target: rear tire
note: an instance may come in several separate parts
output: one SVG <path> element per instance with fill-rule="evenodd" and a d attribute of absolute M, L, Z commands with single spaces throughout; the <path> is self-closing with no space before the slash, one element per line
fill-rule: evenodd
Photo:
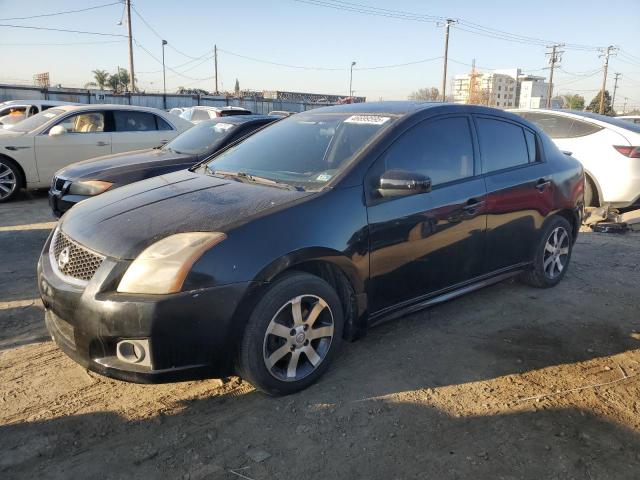
<path fill-rule="evenodd" d="M 8 158 L 0 156 L 0 203 L 9 201 L 15 198 L 23 184 L 24 179 L 22 177 L 21 171 L 15 162 Z"/>
<path fill-rule="evenodd" d="M 249 319 L 241 342 L 238 360 L 238 374 L 260 390 L 271 395 L 287 395 L 304 389 L 320 378 L 326 370 L 337 353 L 341 344 L 343 331 L 343 309 L 337 293 L 327 282 L 316 276 L 300 272 L 295 272 L 283 276 L 272 285 L 256 305 Z"/>
<path fill-rule="evenodd" d="M 554 216 L 547 224 L 536 248 L 533 263 L 531 269 L 523 273 L 520 278 L 526 284 L 539 288 L 548 288 L 557 285 L 562 279 L 566 273 L 569 264 L 573 246 L 573 239 L 572 228 L 568 221 L 564 218 L 559 216 Z"/>

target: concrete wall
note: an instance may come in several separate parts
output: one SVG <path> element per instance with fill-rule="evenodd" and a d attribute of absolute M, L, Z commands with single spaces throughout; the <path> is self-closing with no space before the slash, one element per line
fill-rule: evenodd
<path fill-rule="evenodd" d="M 298 112 L 332 104 L 324 103 L 313 103 L 264 99 L 242 98 L 235 98 L 220 96 L 210 96 L 167 94 L 166 98 L 161 94 L 127 94 L 117 95 L 107 92 L 92 90 L 57 88 L 51 88 L 45 89 L 37 87 L 21 86 L 0 84 L 0 102 L 11 100 L 30 100 L 43 99 L 82 103 L 128 104 L 163 109 L 168 109 L 176 107 L 187 107 L 199 105 L 216 106 L 237 106 L 246 108 L 257 114 L 266 114 L 274 110 L 280 110 Z"/>

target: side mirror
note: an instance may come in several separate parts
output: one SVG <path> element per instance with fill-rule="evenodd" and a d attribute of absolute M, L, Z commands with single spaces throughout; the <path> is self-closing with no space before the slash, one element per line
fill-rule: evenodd
<path fill-rule="evenodd" d="M 47 134 L 51 137 L 55 137 L 63 135 L 67 133 L 67 130 L 61 125 L 56 125 L 49 130 L 49 134 Z"/>
<path fill-rule="evenodd" d="M 424 175 L 417 173 L 400 170 L 390 170 L 381 175 L 378 190 L 379 195 L 384 198 L 406 196 L 417 194 L 426 193 L 431 191 L 431 179 Z"/>

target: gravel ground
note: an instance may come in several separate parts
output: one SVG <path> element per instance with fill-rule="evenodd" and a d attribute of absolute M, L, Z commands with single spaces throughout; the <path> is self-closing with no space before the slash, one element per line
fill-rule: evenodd
<path fill-rule="evenodd" d="M 25 195 L 21 200 L 0 206 L 0 478 L 135 478 L 246 479 L 300 478 L 443 479 L 474 478 L 501 479 L 636 479 L 640 477 L 640 328 L 638 289 L 640 282 L 640 234 L 580 234 L 566 279 L 555 289 L 537 290 L 510 280 L 373 329 L 366 338 L 346 346 L 333 367 L 321 381 L 299 395 L 271 399 L 235 378 L 163 385 L 132 385 L 86 372 L 60 352 L 46 335 L 35 280 L 36 258 L 53 224 L 43 194 Z"/>

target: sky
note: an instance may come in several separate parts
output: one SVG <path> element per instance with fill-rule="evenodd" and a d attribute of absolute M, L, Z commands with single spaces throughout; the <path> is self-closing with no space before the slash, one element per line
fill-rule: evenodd
<path fill-rule="evenodd" d="M 594 0 L 515 2 L 511 0 L 424 0 L 344 0 L 182 0 L 133 0 L 132 23 L 135 67 L 138 87 L 147 91 L 162 91 L 161 38 L 168 40 L 165 52 L 167 92 L 180 86 L 214 90 L 212 48 L 217 44 L 220 90 L 232 90 L 237 77 L 242 89 L 295 91 L 347 95 L 349 90 L 350 63 L 356 61 L 353 73 L 353 94 L 372 100 L 404 99 L 417 88 L 441 87 L 445 30 L 434 17 L 461 19 L 461 23 L 452 25 L 450 32 L 448 77 L 469 72 L 474 58 L 480 70 L 520 67 L 525 73 L 548 75 L 545 44 L 553 42 L 566 43 L 561 65 L 554 75 L 555 94 L 578 93 L 589 101 L 601 89 L 603 61 L 594 47 L 617 45 L 621 49 L 610 61 L 607 89 L 612 90 L 614 73 L 621 73 L 615 105 L 640 106 L 640 44 L 637 27 L 640 23 L 640 0 L 610 0 L 604 5 Z M 116 0 L 92 0 L 82 1 L 0 0 L 0 82 L 31 84 L 34 73 L 50 72 L 51 84 L 80 87 L 91 81 L 94 68 L 115 72 L 118 66 L 128 68 L 128 51 L 125 22 L 119 25 L 124 9 Z M 18 25 L 95 32 L 114 36 L 13 28 L 1 25 Z M 542 40 L 537 42 L 509 41 L 496 37 L 495 30 Z M 20 18 L 110 4 L 114 4 L 77 13 L 24 19 Z"/>

